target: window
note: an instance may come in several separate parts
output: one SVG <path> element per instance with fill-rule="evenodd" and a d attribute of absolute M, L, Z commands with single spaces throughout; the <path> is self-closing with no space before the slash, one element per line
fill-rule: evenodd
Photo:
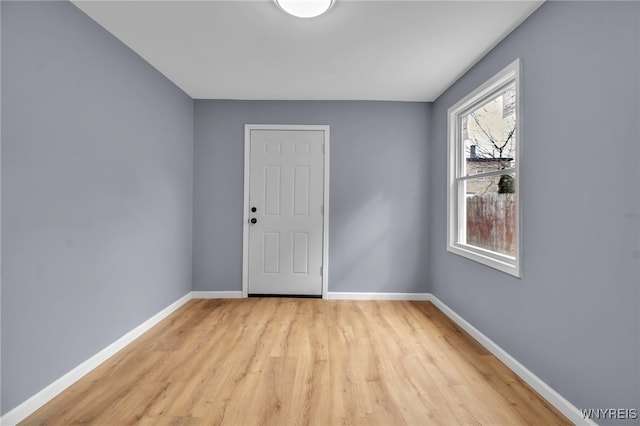
<path fill-rule="evenodd" d="M 471 259 L 515 276 L 520 277 L 520 220 L 518 164 L 520 160 L 520 62 L 518 59 L 448 110 L 448 154 L 449 158 L 448 205 L 448 251 Z"/>

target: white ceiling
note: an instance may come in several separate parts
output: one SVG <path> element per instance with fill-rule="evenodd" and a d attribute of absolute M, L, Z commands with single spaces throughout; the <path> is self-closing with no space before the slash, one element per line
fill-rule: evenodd
<path fill-rule="evenodd" d="M 272 0 L 198 1 L 159 1 L 75 0 L 74 4 L 142 57 L 192 97 L 198 99 L 295 99 L 432 101 L 536 9 L 543 1 L 421 1 L 337 0 L 327 15 L 311 19 L 294 18 L 281 11 Z"/>

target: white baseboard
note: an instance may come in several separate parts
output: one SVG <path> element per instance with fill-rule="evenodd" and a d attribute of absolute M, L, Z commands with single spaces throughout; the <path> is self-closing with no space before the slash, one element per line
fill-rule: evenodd
<path fill-rule="evenodd" d="M 242 291 L 192 291 L 191 293 L 193 299 L 225 299 L 242 298 L 243 296 Z"/>
<path fill-rule="evenodd" d="M 328 292 L 326 299 L 335 300 L 401 300 L 424 301 L 429 299 L 429 293 L 394 293 L 384 292 L 380 293 L 370 292 Z"/>
<path fill-rule="evenodd" d="M 537 376 L 529 370 L 494 342 L 459 315 L 441 301 L 434 295 L 429 293 L 427 300 L 431 302 L 448 317 L 469 334 L 531 387 L 576 425 L 597 426 L 596 423 L 589 419 L 585 419 L 579 409 L 572 404 Z"/>
<path fill-rule="evenodd" d="M 101 364 L 133 341 L 187 302 L 193 297 L 190 292 L 162 310 L 129 332 L 49 385 L 13 409 L 8 412 L 0 418 L 0 425 L 7 426 L 13 426 L 23 420 L 81 378 Z"/>

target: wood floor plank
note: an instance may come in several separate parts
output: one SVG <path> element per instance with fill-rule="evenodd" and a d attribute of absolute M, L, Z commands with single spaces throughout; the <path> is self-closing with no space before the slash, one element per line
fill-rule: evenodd
<path fill-rule="evenodd" d="M 282 298 L 251 298 L 226 300 L 192 300 L 27 418 L 22 424 L 31 425 L 252 425 L 566 425 L 572 424 L 497 359 L 429 302 L 391 301 L 340 301 Z"/>

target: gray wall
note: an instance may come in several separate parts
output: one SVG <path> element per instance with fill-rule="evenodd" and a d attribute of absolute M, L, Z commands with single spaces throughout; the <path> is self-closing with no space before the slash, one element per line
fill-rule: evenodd
<path fill-rule="evenodd" d="M 639 408 L 639 246 L 639 104 L 640 2 L 547 2 L 434 103 L 432 116 L 431 187 L 431 257 L 430 288 L 433 293 L 579 408 Z M 446 109 L 519 56 L 523 60 L 521 198 L 523 221 L 523 276 L 520 280 L 446 252 Z"/>
<path fill-rule="evenodd" d="M 429 204 L 425 187 L 427 179 L 429 121 L 430 105 L 425 103 L 332 101 L 195 101 L 194 245 L 194 290 L 241 290 L 242 262 L 244 124 L 326 124 L 331 126 L 330 189 L 329 291 L 404 292 L 426 292 L 428 253 L 427 219 Z"/>
<path fill-rule="evenodd" d="M 191 290 L 191 255 L 193 136 L 193 101 L 130 50 L 69 2 L 2 2 L 2 298 L 2 410 L 3 414 Z"/>

